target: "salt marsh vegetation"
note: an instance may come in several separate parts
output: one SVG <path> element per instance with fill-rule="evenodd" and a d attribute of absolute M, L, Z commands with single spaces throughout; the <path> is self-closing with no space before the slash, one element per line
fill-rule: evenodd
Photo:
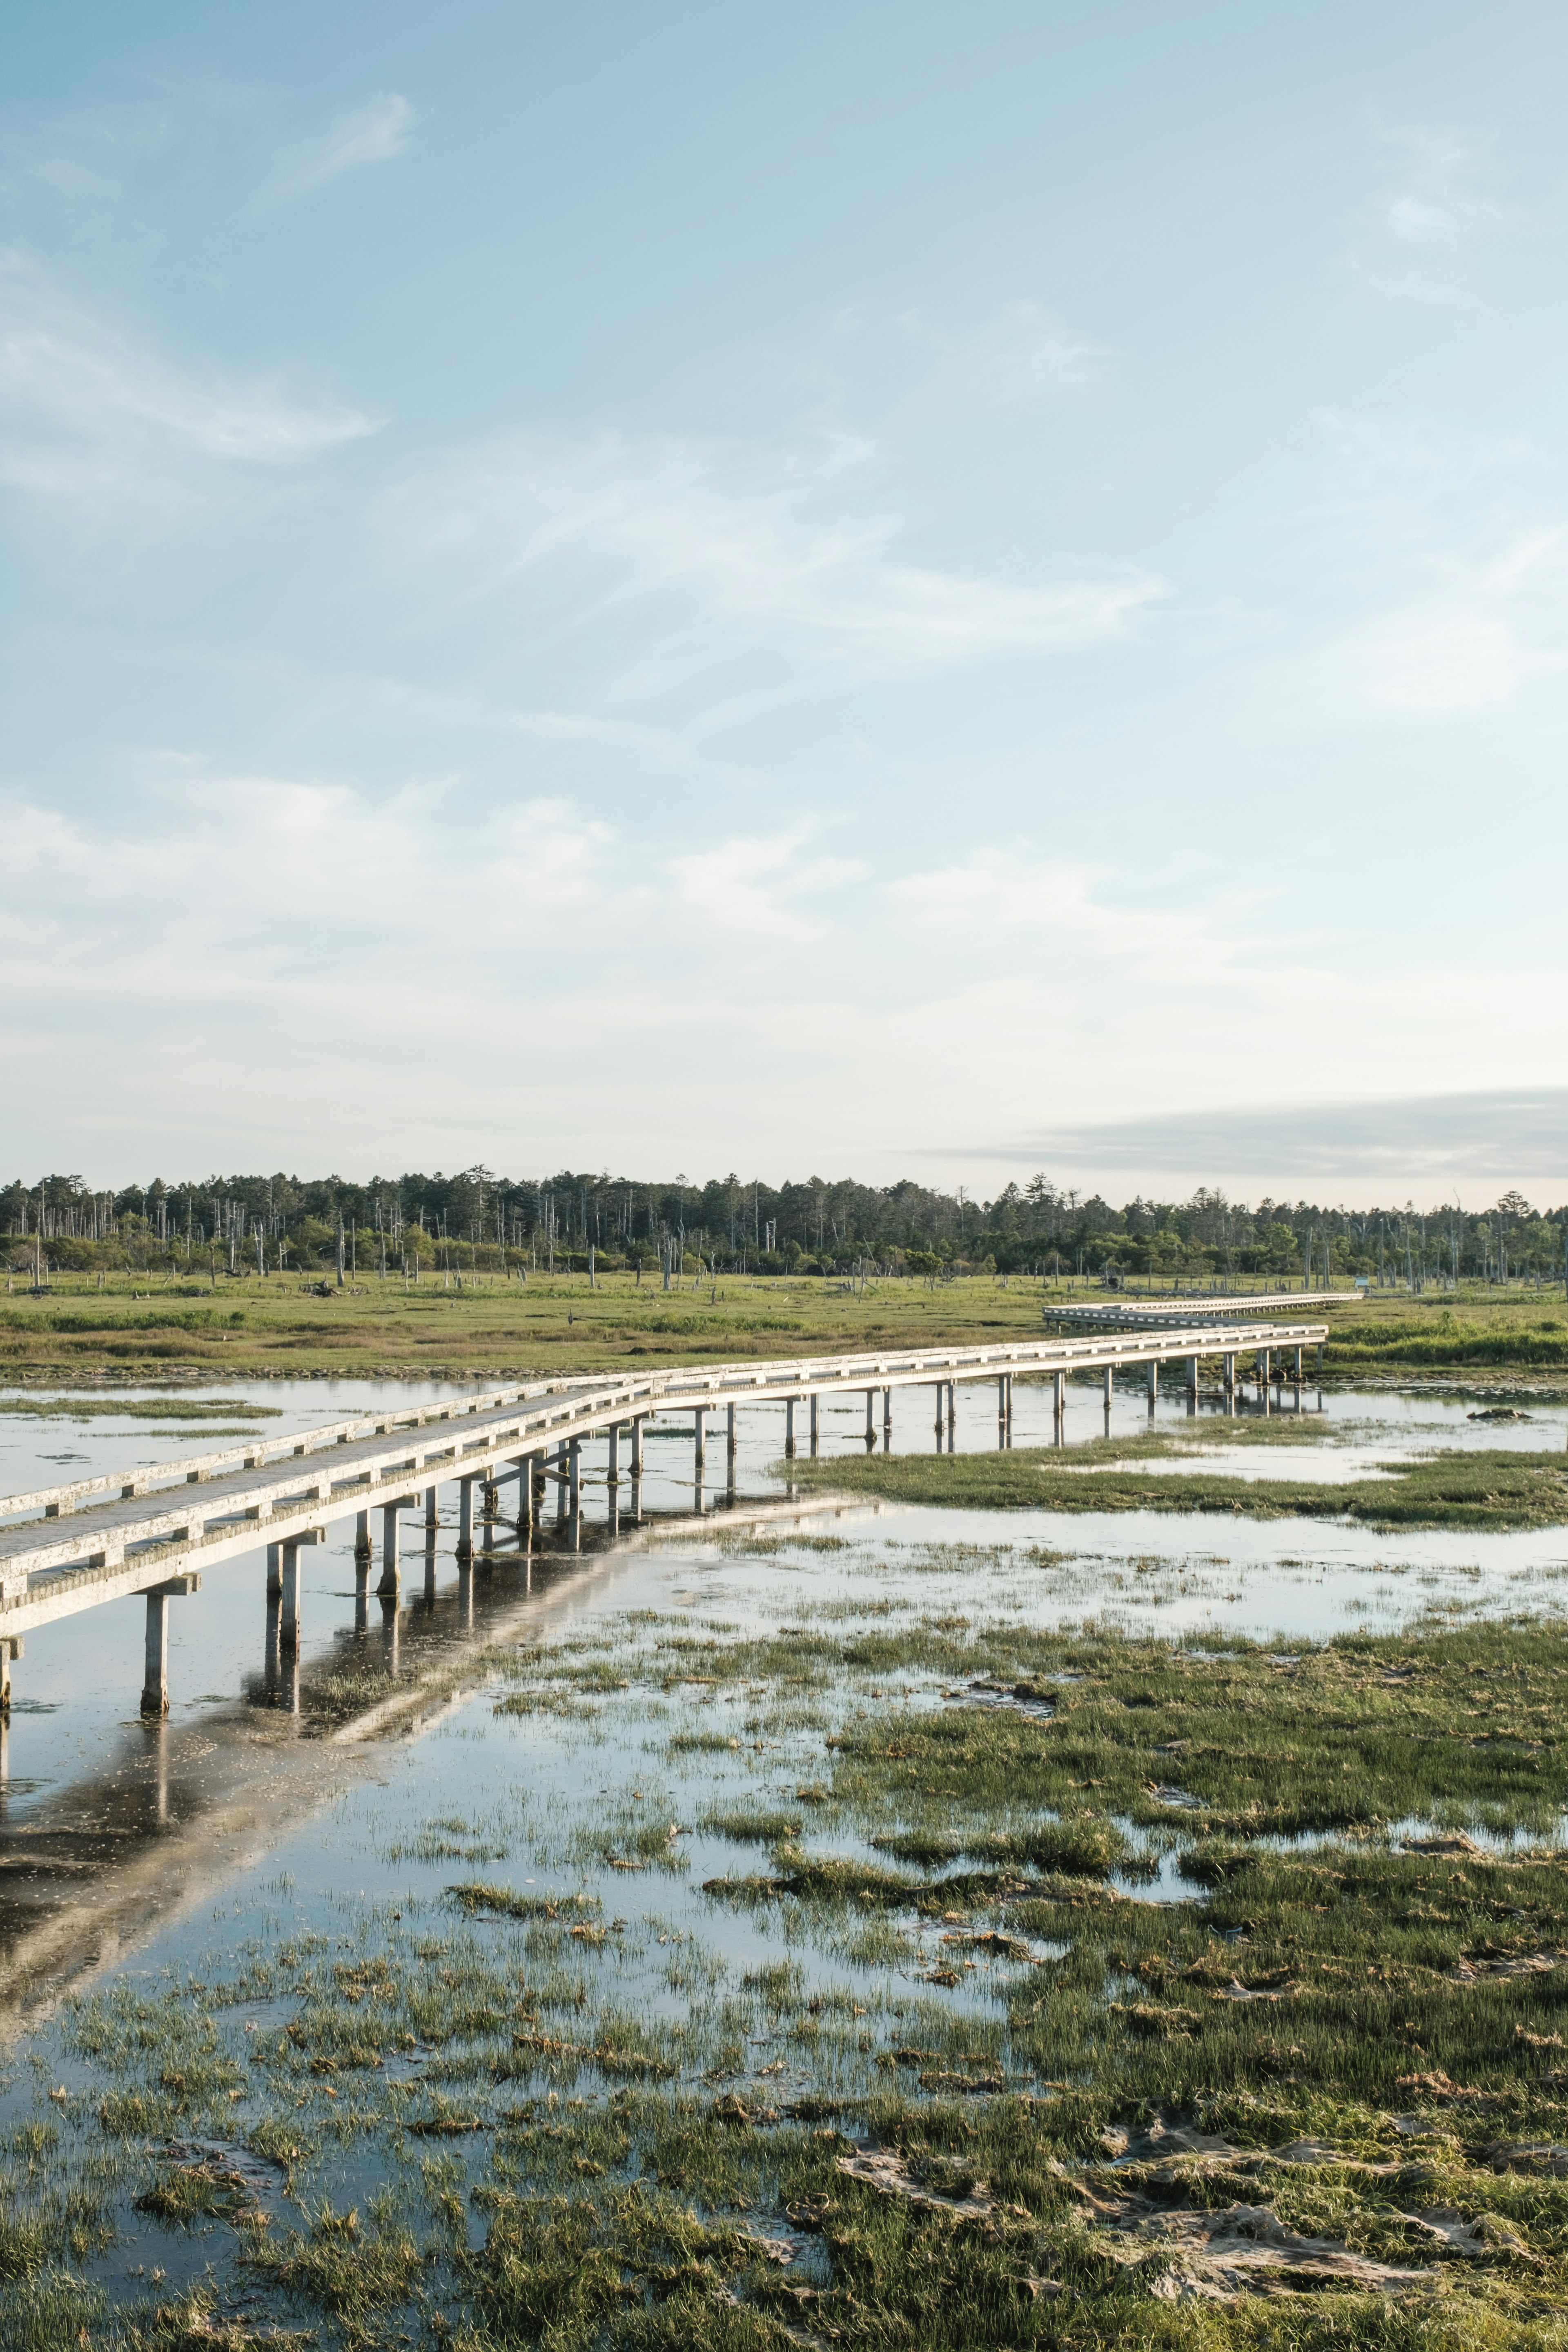
<path fill-rule="evenodd" d="M 289 2340 L 326 2345 L 778 2347 L 805 2344 L 1531 2347 L 1558 2340 L 1568 2299 L 1567 1630 L 1553 1619 L 1458 1607 L 1318 1641 L 1177 1634 L 1020 1605 L 1016 1576 L 1061 1602 L 1088 1571 L 1052 1549 L 769 1538 L 704 1555 L 750 1580 L 713 1607 L 700 1555 L 679 1562 L 684 1604 L 602 1611 L 487 1654 L 484 1689 L 439 1740 L 409 1748 L 394 1801 L 426 1799 L 395 1836 L 371 1791 L 341 1802 L 340 1853 L 315 1883 L 258 1882 L 243 1919 L 71 2003 L 17 2053 L 0 2105 L 0 2344 L 187 2347 Z"/>
<path fill-rule="evenodd" d="M 885 1454 L 799 1462 L 790 1472 L 800 1486 L 924 1506 L 1072 1513 L 1100 1512 L 1225 1513 L 1256 1518 L 1343 1519 L 1374 1528 L 1521 1529 L 1568 1524 L 1568 1455 L 1560 1448 L 1541 1452 L 1443 1449 L 1425 1458 L 1395 1455 L 1345 1479 L 1227 1475 L 1202 1469 L 1199 1443 L 1156 1435 L 1079 1445 L 1068 1456 L 1057 1448 L 1035 1447 L 978 1454 Z M 1254 1423 L 1240 1444 L 1304 1443 L 1307 1430 L 1285 1420 L 1270 1440 L 1258 1433 L 1270 1425 Z M 1145 1465 L 1180 1458 L 1182 1475 L 1150 1479 Z M 1204 1451 L 1215 1444 L 1213 1429 L 1204 1433 Z"/>

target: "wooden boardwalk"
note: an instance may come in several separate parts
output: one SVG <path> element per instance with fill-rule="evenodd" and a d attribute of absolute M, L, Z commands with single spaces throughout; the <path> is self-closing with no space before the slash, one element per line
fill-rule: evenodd
<path fill-rule="evenodd" d="M 279 1605 L 282 1646 L 298 1647 L 300 1547 L 321 1540 L 332 1522 L 356 1517 L 356 1565 L 362 1595 L 372 1570 L 371 1512 L 382 1513 L 380 1597 L 395 1602 L 400 1590 L 399 1516 L 421 1507 L 434 1531 L 439 1486 L 458 1486 L 458 1569 L 472 1559 L 476 1488 L 485 1523 L 494 1523 L 500 1483 L 518 1482 L 517 1534 L 529 1540 L 552 1481 L 573 1516 L 580 1510 L 582 1446 L 603 1439 L 612 1492 L 629 1477 L 635 1500 L 641 1486 L 643 1424 L 655 1414 L 691 1413 L 698 1484 L 701 1481 L 707 1415 L 723 1409 L 731 1461 L 738 1412 L 783 1406 L 784 1454 L 795 1453 L 797 1408 L 806 1405 L 815 1452 L 818 1398 L 864 1391 L 868 1443 L 875 1444 L 875 1400 L 881 1396 L 886 1439 L 894 1389 L 935 1388 L 937 1444 L 952 1425 L 957 1384 L 995 1380 L 1000 1427 L 1010 1423 L 1013 1379 L 1053 1380 L 1058 1417 L 1069 1377 L 1100 1370 L 1108 1402 L 1117 1370 L 1148 1367 L 1151 1399 L 1159 1363 L 1184 1360 L 1189 1394 L 1196 1396 L 1199 1360 L 1219 1355 L 1230 1387 L 1238 1355 L 1290 1356 L 1300 1381 L 1302 1349 L 1321 1344 L 1328 1328 L 1320 1319 L 1247 1317 L 1216 1328 L 1210 1320 L 975 1348 L 856 1354 L 712 1367 L 682 1367 L 512 1386 L 477 1394 L 471 1401 L 357 1418 L 300 1434 L 0 1498 L 0 1710 L 9 1710 L 11 1664 L 26 1633 L 115 1599 L 147 1596 L 146 1711 L 166 1707 L 167 1601 L 196 1591 L 205 1570 L 267 1547 L 269 1601 Z M 629 1436 L 628 1462 L 621 1468 L 621 1437 Z"/>

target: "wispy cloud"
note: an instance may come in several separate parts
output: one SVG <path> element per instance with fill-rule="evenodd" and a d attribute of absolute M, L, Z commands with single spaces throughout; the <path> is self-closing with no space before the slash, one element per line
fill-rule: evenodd
<path fill-rule="evenodd" d="M 226 467 L 274 467 L 299 464 L 375 430 L 374 421 L 354 409 L 298 403 L 274 384 L 238 384 L 184 369 L 71 303 L 43 273 L 21 257 L 0 256 L 0 479 L 17 488 L 93 506 L 163 506 L 195 488 L 191 470 Z"/>
<path fill-rule="evenodd" d="M 1489 133 L 1461 127 L 1408 125 L 1384 130 L 1378 136 L 1383 159 L 1376 185 L 1348 223 L 1348 258 L 1358 274 L 1382 292 L 1416 300 L 1447 302 L 1460 296 L 1462 258 L 1478 236 L 1507 216 L 1500 194 L 1494 138 Z"/>
<path fill-rule="evenodd" d="M 1091 382 L 1112 356 L 1109 348 L 1052 309 L 1028 298 L 1012 301 L 966 331 L 944 329 L 911 311 L 900 321 L 908 334 L 931 353 L 932 381 L 929 392 L 998 407 L 1029 402 Z"/>
<path fill-rule="evenodd" d="M 820 937 L 827 925 L 825 902 L 872 872 L 866 861 L 802 854 L 822 833 L 819 824 L 803 824 L 773 836 L 731 836 L 716 845 L 674 858 L 670 867 L 683 902 L 716 930 L 733 932 L 753 940 L 804 941 Z"/>
<path fill-rule="evenodd" d="M 351 173 L 397 159 L 408 150 L 416 120 L 414 108 L 405 98 L 395 92 L 376 92 L 361 104 L 338 115 L 321 136 L 293 146 L 280 159 L 262 197 L 266 205 L 280 205 L 300 198 Z"/>
<path fill-rule="evenodd" d="M 869 445 L 841 436 L 805 436 L 771 442 L 605 434 L 584 440 L 525 434 L 458 457 L 410 480 L 381 502 L 382 528 L 408 564 L 444 572 L 465 597 L 536 587 L 548 575 L 552 610 L 599 614 L 632 600 L 666 599 L 665 632 L 688 632 L 679 656 L 660 635 L 657 653 L 664 673 L 694 656 L 689 626 L 699 613 L 712 632 L 707 656 L 715 658 L 765 633 L 780 650 L 806 651 L 888 671 L 1087 648 L 1127 636 L 1139 613 L 1164 593 L 1163 583 L 1143 570 L 1081 568 L 1063 580 L 1024 582 L 987 578 L 912 562 L 901 555 L 897 519 L 867 507 L 859 474 L 868 469 Z"/>
<path fill-rule="evenodd" d="M 1499 710 L 1518 700 L 1529 688 L 1568 670 L 1568 526 L 1555 523 L 1513 533 L 1485 553 L 1442 552 L 1426 561 L 1423 584 L 1342 630 L 1291 667 L 1283 689 L 1282 710 L 1294 721 L 1350 725 L 1376 716 L 1433 720 Z"/>
<path fill-rule="evenodd" d="M 1158 973 L 1163 996 L 1183 995 L 1234 979 L 1249 960 L 1249 942 L 1234 926 L 1218 923 L 1211 910 L 1119 906 L 1105 895 L 1104 880 L 1086 867 L 1042 859 L 1028 842 L 1020 841 L 976 852 L 963 861 L 889 881 L 888 895 L 904 917 L 941 941 L 942 953 L 966 960 L 1026 961 L 1038 970 L 1092 960 L 1097 969 L 1116 965 L 1130 983 Z M 1277 954 L 1280 942 L 1270 926 L 1267 951 Z"/>

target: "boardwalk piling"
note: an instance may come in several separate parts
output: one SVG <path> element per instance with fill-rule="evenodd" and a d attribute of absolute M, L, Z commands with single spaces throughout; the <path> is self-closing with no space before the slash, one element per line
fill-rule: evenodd
<path fill-rule="evenodd" d="M 377 1589 L 379 1598 L 396 1598 L 400 1592 L 399 1513 L 402 1507 L 397 1501 L 383 1505 L 383 1522 L 382 1574 Z"/>
<path fill-rule="evenodd" d="M 300 1543 L 286 1540 L 282 1546 L 282 1581 L 279 1649 L 286 1655 L 297 1654 L 300 1646 L 301 1626 L 301 1577 L 300 1560 Z"/>

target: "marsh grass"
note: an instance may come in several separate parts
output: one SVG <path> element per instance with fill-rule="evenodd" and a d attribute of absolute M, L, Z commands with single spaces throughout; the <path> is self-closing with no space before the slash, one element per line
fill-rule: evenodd
<path fill-rule="evenodd" d="M 787 2346 L 1158 2346 L 1171 2352 L 1531 2352 L 1563 2338 L 1567 2280 L 1568 2086 L 1568 1859 L 1554 1840 L 1568 1797 L 1568 1633 L 1543 1622 L 1435 1624 L 1291 1650 L 1207 1635 L 1205 1647 L 891 1609 L 816 1616 L 786 1633 L 626 1624 L 608 1643 L 515 1655 L 511 1689 L 589 1687 L 597 1717 L 553 1726 L 572 1796 L 532 1800 L 518 1847 L 579 1856 L 572 1892 L 466 1878 L 396 1914 L 342 1906 L 343 1933 L 274 1935 L 197 1976 L 117 1986 L 72 2008 L 60 2040 L 80 2080 L 6 2139 L 0 2345 L 243 2342 L 222 2299 L 106 2308 L 84 2267 L 127 2205 L 193 2242 L 325 2345 L 447 2339 L 475 2352 L 534 2342 L 558 2352 L 784 2352 Z M 1278 2294 L 1210 2294 L 1163 2231 L 1167 2221 L 1243 2208 L 1418 2276 L 1419 2290 L 1381 2292 L 1294 2273 Z M 258 2231 L 165 2153 L 172 2116 L 184 2133 L 227 2128 L 279 2165 L 290 2207 Z M 615 1855 L 691 1820 L 735 1857 L 707 1894 L 609 1874 Z M 804 1686 L 812 1719 L 737 1748 L 728 1725 L 795 1708 Z M 1130 1898 L 1151 1853 L 1178 1858 L 1177 1900 Z M 975 1685 L 1028 1688 L 1032 1711 L 978 1704 Z M 891 2189 L 841 2168 L 859 2148 L 884 2161 Z M 454 1813 L 426 1823 L 437 1843 L 489 1826 Z M 1429 2213 L 1456 2215 L 1470 2252 L 1434 2240 Z M 1458 1830 L 1536 1840 L 1503 1853 L 1461 1840 Z"/>
<path fill-rule="evenodd" d="M 0 1395 L 0 1413 L 85 1421 L 95 1417 L 191 1423 L 229 1419 L 240 1413 L 248 1421 L 281 1416 L 283 1409 L 253 1404 L 244 1398 L 194 1399 L 173 1396 L 146 1399 L 132 1399 L 72 1394 L 47 1396 Z M 247 1434 L 239 1429 L 215 1433 Z"/>
<path fill-rule="evenodd" d="M 0 1351 L 17 1376 L 153 1378 L 205 1370 L 214 1378 L 311 1370 L 386 1377 L 488 1377 L 521 1370 L 577 1371 L 626 1362 L 730 1360 L 828 1351 L 984 1344 L 1002 1333 L 1038 1339 L 1041 1309 L 1064 1294 L 1031 1280 L 966 1276 L 941 1283 L 874 1279 L 863 1292 L 816 1277 L 733 1277 L 666 1297 L 628 1274 L 599 1272 L 595 1285 L 563 1272 L 519 1285 L 490 1280 L 456 1289 L 371 1283 L 327 1298 L 303 1297 L 295 1274 L 224 1289 L 245 1305 L 192 1304 L 191 1286 L 147 1297 L 147 1276 L 110 1276 L 111 1290 L 97 1295 L 92 1276 L 55 1275 L 49 1298 L 13 1297 L 0 1310 Z M 1331 1317 L 1324 1360 L 1332 1378 L 1400 1367 L 1490 1376 L 1508 1370 L 1539 1381 L 1568 1370 L 1568 1330 L 1541 1298 L 1469 1289 L 1458 1297 L 1348 1299 Z"/>
<path fill-rule="evenodd" d="M 967 1508 L 1030 1509 L 1066 1513 L 1145 1511 L 1173 1514 L 1218 1513 L 1264 1520 L 1284 1517 L 1348 1520 L 1378 1529 L 1425 1528 L 1524 1529 L 1568 1523 L 1568 1457 L 1562 1453 L 1440 1452 L 1425 1460 L 1399 1459 L 1378 1466 L 1384 1475 L 1339 1482 L 1237 1478 L 1195 1472 L 1151 1479 L 1128 1467 L 1071 1467 L 1057 1449 L 1019 1449 L 982 1454 L 882 1456 L 796 1462 L 790 1472 L 796 1484 L 898 1502 Z"/>

